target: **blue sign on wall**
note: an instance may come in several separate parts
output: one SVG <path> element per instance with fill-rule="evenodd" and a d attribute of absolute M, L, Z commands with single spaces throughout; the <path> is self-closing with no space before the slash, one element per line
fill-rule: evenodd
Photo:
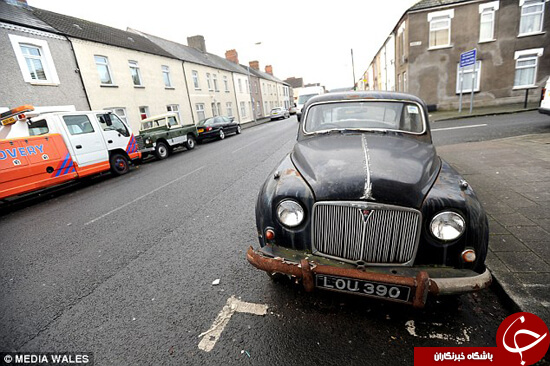
<path fill-rule="evenodd" d="M 472 49 L 472 50 L 465 52 L 460 55 L 460 67 L 465 67 L 470 66 L 475 64 L 477 51 L 476 49 Z"/>

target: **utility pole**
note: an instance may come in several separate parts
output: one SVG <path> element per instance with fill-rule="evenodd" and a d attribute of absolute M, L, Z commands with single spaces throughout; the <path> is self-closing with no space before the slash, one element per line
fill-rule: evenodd
<path fill-rule="evenodd" d="M 351 55 L 352 65 L 353 81 L 353 90 L 356 91 L 356 84 L 354 64 L 354 60 L 353 49 L 351 49 Z"/>

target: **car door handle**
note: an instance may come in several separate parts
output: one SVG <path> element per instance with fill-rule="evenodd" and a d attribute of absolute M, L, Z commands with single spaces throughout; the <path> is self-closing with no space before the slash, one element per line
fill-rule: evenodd
<path fill-rule="evenodd" d="M 108 143 L 113 143 L 113 141 L 112 140 L 108 140 Z"/>
<path fill-rule="evenodd" d="M 82 145 L 76 145 L 76 147 L 75 145 L 76 149 L 81 149 L 82 147 Z"/>

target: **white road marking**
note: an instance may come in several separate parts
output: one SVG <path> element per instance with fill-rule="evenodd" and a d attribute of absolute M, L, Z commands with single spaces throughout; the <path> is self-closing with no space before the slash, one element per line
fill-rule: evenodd
<path fill-rule="evenodd" d="M 486 124 L 480 124 L 476 125 L 462 126 L 443 128 L 433 129 L 431 130 L 432 132 L 448 130 L 464 129 L 469 128 L 484 127 L 488 125 Z"/>
<path fill-rule="evenodd" d="M 471 327 L 467 327 L 462 330 L 461 335 L 457 335 L 455 336 L 451 334 L 434 332 L 426 335 L 419 335 L 417 334 L 414 320 L 408 320 L 405 324 L 406 329 L 411 336 L 424 339 L 436 339 L 447 340 L 452 341 L 457 344 L 461 344 L 466 343 L 470 341 L 469 333 L 472 329 Z M 444 324 L 436 323 L 430 324 L 442 327 Z"/>
<path fill-rule="evenodd" d="M 244 302 L 232 296 L 231 296 L 214 321 L 210 329 L 200 334 L 198 338 L 202 338 L 198 345 L 198 348 L 206 352 L 210 352 L 214 347 L 221 335 L 225 327 L 228 323 L 234 313 L 237 312 L 263 316 L 267 313 L 268 306 L 267 305 Z"/>
<path fill-rule="evenodd" d="M 203 166 L 192 171 L 161 186 L 139 197 L 138 197 L 131 201 L 124 204 L 84 224 L 84 226 L 89 225 L 109 215 L 127 207 L 128 206 L 154 193 L 162 189 L 195 173 L 203 169 L 205 167 Z"/>
<path fill-rule="evenodd" d="M 234 153 L 235 153 L 252 145 L 257 143 L 262 140 L 266 138 L 262 138 L 262 139 L 255 140 L 250 143 L 239 148 L 231 152 Z"/>

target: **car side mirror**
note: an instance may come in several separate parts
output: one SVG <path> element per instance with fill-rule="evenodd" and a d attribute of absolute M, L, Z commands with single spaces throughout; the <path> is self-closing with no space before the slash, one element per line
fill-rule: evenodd
<path fill-rule="evenodd" d="M 234 122 L 235 118 L 236 117 L 230 117 L 230 121 L 233 122 Z"/>
<path fill-rule="evenodd" d="M 105 124 L 108 126 L 112 126 L 113 122 L 112 124 L 111 115 L 109 114 L 105 114 L 104 116 Z"/>

